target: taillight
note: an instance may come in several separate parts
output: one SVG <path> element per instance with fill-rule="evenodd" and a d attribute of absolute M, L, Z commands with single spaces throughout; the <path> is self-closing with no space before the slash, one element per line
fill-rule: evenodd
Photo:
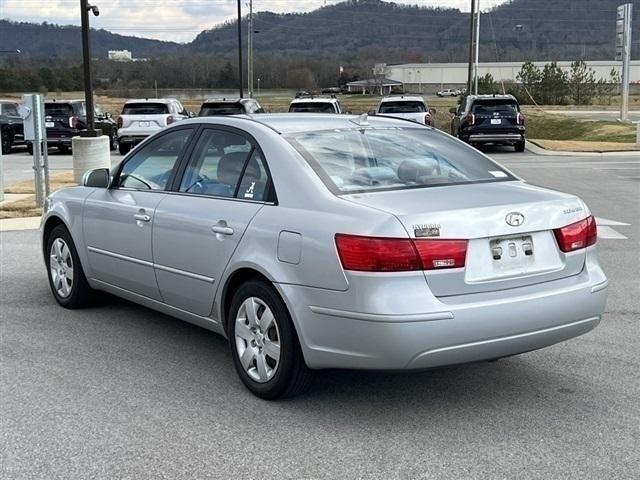
<path fill-rule="evenodd" d="M 344 270 L 379 272 L 413 271 L 464 267 L 467 245 L 467 240 L 445 240 L 389 238 L 355 236 L 343 234 L 337 234 L 335 238 L 338 252 Z"/>
<path fill-rule="evenodd" d="M 554 233 L 560 250 L 564 252 L 569 252 L 584 248 L 591 245 L 595 244 L 597 240 L 597 228 L 595 218 L 591 216 L 583 220 L 555 230 Z"/>
<path fill-rule="evenodd" d="M 432 120 L 432 116 L 431 113 L 427 113 L 426 112 L 424 122 L 425 120 L 425 125 L 431 125 Z"/>
<path fill-rule="evenodd" d="M 517 115 L 517 124 L 522 125 L 524 125 L 526 120 L 524 115 L 520 112 L 518 112 Z"/>
<path fill-rule="evenodd" d="M 168 116 L 166 119 L 166 124 L 167 126 L 172 124 L 176 122 L 178 120 L 173 116 Z"/>
<path fill-rule="evenodd" d="M 463 117 L 462 121 L 467 123 L 470 125 L 474 125 L 475 123 L 475 115 L 473 114 L 468 114 L 464 117 Z"/>
<path fill-rule="evenodd" d="M 118 117 L 117 124 L 118 128 L 122 128 L 123 126 L 123 119 L 120 115 L 120 117 Z"/>
<path fill-rule="evenodd" d="M 74 129 L 77 129 L 78 127 L 79 121 L 78 117 L 77 117 L 74 116 L 69 118 L 69 126 Z"/>
<path fill-rule="evenodd" d="M 414 243 L 418 252 L 424 270 L 448 268 L 460 268 L 465 266 L 466 253 L 467 247 L 467 240 L 416 239 Z"/>

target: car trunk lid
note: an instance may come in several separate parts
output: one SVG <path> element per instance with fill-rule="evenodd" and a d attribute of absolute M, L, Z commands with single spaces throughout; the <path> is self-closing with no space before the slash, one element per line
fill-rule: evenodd
<path fill-rule="evenodd" d="M 547 190 L 518 181 L 485 183 L 346 195 L 341 198 L 396 215 L 412 239 L 468 239 L 465 268 L 425 270 L 426 280 L 435 296 L 448 296 L 492 291 L 540 283 L 578 274 L 584 266 L 585 249 L 563 254 L 558 247 L 553 230 L 579 221 L 588 215 L 587 209 L 577 197 Z M 500 251 L 500 259 L 494 258 Z"/>

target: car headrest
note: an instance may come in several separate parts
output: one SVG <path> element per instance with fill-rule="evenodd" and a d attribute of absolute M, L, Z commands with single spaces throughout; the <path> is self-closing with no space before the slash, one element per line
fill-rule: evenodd
<path fill-rule="evenodd" d="M 248 152 L 231 152 L 222 156 L 218 164 L 217 176 L 220 183 L 231 185 L 236 185 L 248 154 Z M 254 181 L 260 180 L 261 170 L 255 157 L 253 157 L 249 163 L 245 172 L 245 178 Z"/>
<path fill-rule="evenodd" d="M 434 160 L 428 159 L 422 160 L 406 160 L 401 163 L 398 168 L 398 178 L 404 182 L 413 182 L 420 183 L 422 178 L 433 175 L 433 172 L 438 163 Z"/>

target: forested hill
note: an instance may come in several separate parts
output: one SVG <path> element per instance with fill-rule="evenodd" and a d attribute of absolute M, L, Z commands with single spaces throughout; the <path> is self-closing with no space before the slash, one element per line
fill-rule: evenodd
<path fill-rule="evenodd" d="M 80 53 L 82 48 L 80 27 L 74 26 L 62 26 L 44 23 L 38 24 L 0 20 L 0 44 L 3 50 L 21 50 L 25 55 L 48 57 L 65 56 L 69 54 Z M 151 57 L 174 53 L 182 46 L 176 43 L 120 35 L 104 30 L 92 30 L 92 44 L 94 56 L 106 57 L 108 50 L 119 50 L 126 49 L 131 50 L 135 57 Z"/>
<path fill-rule="evenodd" d="M 378 0 L 359 0 L 330 5 L 308 13 L 286 15 L 263 12 L 255 15 L 256 40 L 254 48 L 259 52 L 305 54 L 316 53 L 350 59 L 357 57 L 389 62 L 416 61 L 463 61 L 467 58 L 469 14 L 455 9 L 421 7 L 395 4 Z M 513 0 L 484 13 L 481 18 L 481 61 L 537 59 L 569 60 L 579 58 L 608 60 L 614 57 L 616 8 L 624 0 Z M 234 49 L 236 44 L 236 23 L 230 22 L 199 34 L 189 47 L 197 51 L 221 53 Z M 640 58 L 640 27 L 636 27 L 634 36 L 633 58 Z M 640 24 L 640 5 L 636 6 L 634 14 L 635 25 Z"/>
<path fill-rule="evenodd" d="M 296 56 L 321 55 L 342 61 L 367 60 L 384 62 L 429 61 L 463 61 L 467 58 L 468 38 L 468 14 L 455 9 L 402 5 L 376 0 L 351 0 L 299 14 L 280 14 L 260 12 L 255 15 L 255 48 L 258 54 L 290 54 Z M 512 0 L 484 13 L 481 20 L 481 61 L 533 59 L 537 60 L 612 59 L 614 54 L 616 7 L 624 0 Z M 237 42 L 235 22 L 228 22 L 201 33 L 191 44 L 179 45 L 175 43 L 118 35 L 102 30 L 93 31 L 94 56 L 105 58 L 109 49 L 129 49 L 137 57 L 155 57 L 164 55 L 198 53 L 221 55 L 233 54 Z M 28 56 L 62 56 L 80 52 L 80 31 L 78 27 L 0 21 L 0 42 L 4 50 L 20 49 Z M 635 24 L 633 58 L 640 58 L 640 4 L 634 11 Z"/>

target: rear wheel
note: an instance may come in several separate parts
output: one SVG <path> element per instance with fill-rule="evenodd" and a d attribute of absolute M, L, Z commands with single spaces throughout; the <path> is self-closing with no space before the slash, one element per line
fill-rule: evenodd
<path fill-rule="evenodd" d="M 61 306 L 71 309 L 81 308 L 89 304 L 93 295 L 93 291 L 87 281 L 80 263 L 76 248 L 70 234 L 65 226 L 59 225 L 53 228 L 46 240 L 45 251 L 47 262 L 49 284 L 54 297 Z"/>
<path fill-rule="evenodd" d="M 2 131 L 1 136 L 1 149 L 3 154 L 9 154 L 11 151 L 13 144 L 13 135 L 10 131 L 6 130 L 8 131 Z"/>
<path fill-rule="evenodd" d="M 109 136 L 110 146 L 110 150 L 113 151 L 118 150 L 118 144 L 117 137 L 113 134 Z"/>
<path fill-rule="evenodd" d="M 119 143 L 118 148 L 119 153 L 124 156 L 125 155 L 131 150 L 131 146 L 129 144 L 123 143 Z"/>
<path fill-rule="evenodd" d="M 70 147 L 66 145 L 60 144 L 59 146 L 58 144 L 58 149 L 61 154 L 65 155 L 69 154 L 70 150 Z"/>
<path fill-rule="evenodd" d="M 245 386 L 255 395 L 268 400 L 294 396 L 303 392 L 310 384 L 311 372 L 305 364 L 297 336 L 285 304 L 271 286 L 262 281 L 252 280 L 242 285 L 233 297 L 229 314 L 229 322 L 228 335 L 235 368 Z"/>
<path fill-rule="evenodd" d="M 514 144 L 515 151 L 518 152 L 524 152 L 525 150 L 525 141 L 519 141 Z"/>

